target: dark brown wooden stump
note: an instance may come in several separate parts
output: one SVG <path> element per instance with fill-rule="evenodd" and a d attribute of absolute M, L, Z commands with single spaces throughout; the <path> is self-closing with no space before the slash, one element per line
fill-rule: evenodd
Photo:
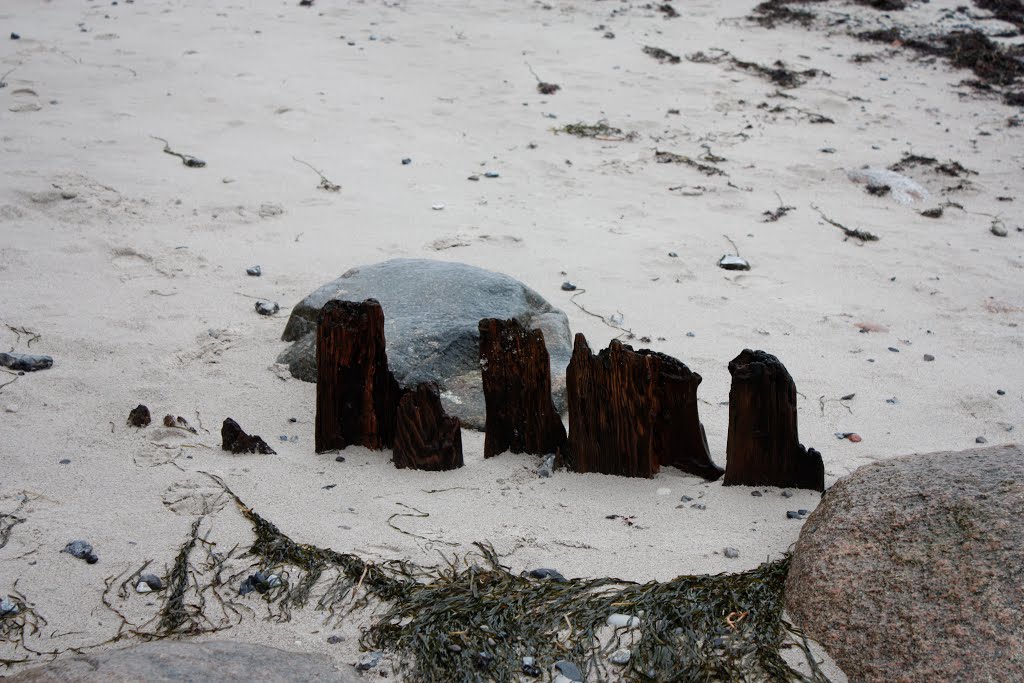
<path fill-rule="evenodd" d="M 479 321 L 480 343 L 479 350 L 486 410 L 484 457 L 489 458 L 506 451 L 544 455 L 555 454 L 558 461 L 567 451 L 567 433 L 552 400 L 549 357 L 541 330 L 526 330 L 515 320 L 502 320 L 490 318 Z"/>
<path fill-rule="evenodd" d="M 393 462 L 397 468 L 405 468 L 434 471 L 452 470 L 464 466 L 460 422 L 458 418 L 447 416 L 443 409 L 437 384 L 432 382 L 418 384 L 416 388 L 405 393 L 399 403 L 394 444 Z"/>
<path fill-rule="evenodd" d="M 774 356 L 765 352 L 745 349 L 727 365 L 732 378 L 729 400 L 729 419 L 726 468 L 724 485 L 771 486 L 824 490 L 824 468 L 820 453 L 813 449 L 807 450 L 798 441 L 795 383 L 782 363 Z"/>
<path fill-rule="evenodd" d="M 388 368 L 385 344 L 383 311 L 377 300 L 369 299 L 361 303 L 333 300 L 324 305 L 318 320 L 316 357 L 318 372 L 315 429 L 315 449 L 317 453 L 358 444 L 375 450 L 393 446 L 397 409 L 402 391 Z"/>
<path fill-rule="evenodd" d="M 246 434 L 236 421 L 229 417 L 224 420 L 221 431 L 222 439 L 222 449 L 236 453 L 248 453 L 277 454 L 260 436 Z"/>
<path fill-rule="evenodd" d="M 667 355 L 647 350 L 635 351 L 615 340 L 595 357 L 582 334 L 576 334 L 573 355 L 567 371 L 567 387 L 569 410 L 570 466 L 577 471 L 645 477 L 652 477 L 664 463 L 712 480 L 721 476 L 721 471 L 711 459 L 697 411 L 696 390 L 702 378 L 680 361 Z"/>

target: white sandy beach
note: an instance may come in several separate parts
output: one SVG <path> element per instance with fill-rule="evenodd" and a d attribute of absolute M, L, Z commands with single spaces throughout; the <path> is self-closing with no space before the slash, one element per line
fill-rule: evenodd
<path fill-rule="evenodd" d="M 105 580 L 152 560 L 157 574 L 170 565 L 197 514 L 205 512 L 203 531 L 223 547 L 252 543 L 250 526 L 204 472 L 221 476 L 242 499 L 296 540 L 376 559 L 431 563 L 489 540 L 513 571 L 550 566 L 571 577 L 611 576 L 638 581 L 747 569 L 783 554 L 798 538 L 801 524 L 785 511 L 814 508 L 820 494 L 725 487 L 667 468 L 652 480 L 559 472 L 547 480 L 534 475 L 538 457 L 507 454 L 484 461 L 482 433 L 464 430 L 465 468 L 441 474 L 394 469 L 386 452 L 349 448 L 342 463 L 313 451 L 314 388 L 275 363 L 290 305 L 351 267 L 404 256 L 460 261 L 512 275 L 564 310 L 595 351 L 619 333 L 576 306 L 559 286 L 568 279 L 586 291 L 574 300 L 599 316 L 621 315 L 624 328 L 703 375 L 701 413 L 714 460 L 725 466 L 730 361 L 744 348 L 764 349 L 782 359 L 798 386 L 800 440 L 823 453 L 827 485 L 864 464 L 904 454 L 1014 442 L 1024 424 L 1024 288 L 1024 128 L 1006 124 L 1019 110 L 963 92 L 964 72 L 898 55 L 856 65 L 851 55 L 883 52 L 885 47 L 788 25 L 769 30 L 742 20 L 755 3 L 677 2 L 680 18 L 621 2 L 327 2 L 110 2 L 5 0 L 0 12 L 0 178 L 0 350 L 53 355 L 53 368 L 21 376 L 0 374 L 0 511 L 21 518 L 0 553 L 0 594 L 18 590 L 48 622 L 28 643 L 41 652 L 89 646 L 113 636 L 118 620 L 100 603 Z M 282 624 L 251 617 L 222 636 L 355 661 L 359 623 L 346 620 L 336 629 L 310 608 Z M 867 165 L 884 169 L 909 152 L 958 162 L 976 173 L 957 180 L 922 167 L 905 172 L 930 193 L 912 206 L 868 193 L 845 172 Z M 719 47 L 744 60 L 827 71 L 776 98 L 776 86 L 750 72 L 684 58 Z M 220 450 L 219 427 L 228 415 L 269 442 L 277 456 L 233 455 Z M 552 132 L 557 126 L 602 120 L 637 136 L 632 141 L 589 140 Z M 654 160 L 654 151 L 720 156 L 721 177 Z M 100 559 L 92 566 L 58 551 L 75 538 L 89 539 Z M 124 425 L 129 410 L 141 402 L 152 409 L 155 423 L 142 431 Z M 715 264 L 732 245 L 753 265 L 749 272 L 725 271 Z M 877 243 L 847 239 L 811 206 L 838 223 L 877 234 Z M 157 425 L 165 414 L 181 415 L 200 430 L 197 435 Z M 641 50 L 648 44 L 685 56 L 679 64 L 660 63 Z M 780 199 L 796 209 L 773 223 L 761 219 Z M 151 135 L 207 165 L 189 169 Z M 255 297 L 281 303 L 276 317 L 255 314 Z M 962 204 L 934 220 L 918 214 L 948 200 Z M 308 161 L 342 190 L 319 190 L 317 173 L 292 158 Z M 920 16 L 957 3 L 936 1 L 906 10 Z M 531 70 L 562 90 L 542 96 Z M 129 613 L 146 616 L 146 597 L 132 595 Z M 834 124 L 811 124 L 806 111 L 828 116 Z M 993 219 L 1006 225 L 1008 237 L 990 234 Z M 836 432 L 856 432 L 863 441 L 837 440 Z M 27 656 L 4 642 L 3 658 Z"/>

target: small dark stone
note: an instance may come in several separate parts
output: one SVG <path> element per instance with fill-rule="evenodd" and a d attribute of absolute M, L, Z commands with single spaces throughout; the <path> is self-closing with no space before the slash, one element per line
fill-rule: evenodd
<path fill-rule="evenodd" d="M 332 635 L 327 638 L 327 644 L 337 644 L 345 641 L 346 640 L 345 636 L 339 635 Z"/>
<path fill-rule="evenodd" d="M 261 265 L 255 265 L 246 269 L 246 273 L 250 276 L 260 277 L 262 273 Z"/>
<path fill-rule="evenodd" d="M 538 569 L 533 569 L 528 572 L 528 577 L 543 580 L 550 580 L 559 583 L 563 583 L 567 582 L 564 576 L 556 570 L 547 568 L 536 568 Z"/>
<path fill-rule="evenodd" d="M 410 158 L 403 158 L 401 161 L 402 165 L 408 165 L 412 163 L 412 159 Z"/>
<path fill-rule="evenodd" d="M 18 33 L 12 32 L 11 31 L 10 38 L 12 40 L 19 40 L 21 37 Z"/>
<path fill-rule="evenodd" d="M 888 350 L 891 352 L 899 353 L 900 351 L 898 348 L 894 347 L 888 347 Z"/>
<path fill-rule="evenodd" d="M 718 263 L 719 267 L 728 270 L 739 270 L 743 271 L 750 270 L 751 267 L 749 262 L 745 259 L 737 255 L 726 254 L 721 257 Z"/>
<path fill-rule="evenodd" d="M 794 511 L 790 510 L 791 511 L 787 511 L 786 515 L 788 519 L 802 519 L 802 515 L 798 511 Z"/>
<path fill-rule="evenodd" d="M 499 173 L 491 171 L 489 172 L 485 172 L 484 177 L 489 178 L 496 178 L 500 177 Z"/>
<path fill-rule="evenodd" d="M 996 394 L 1002 396 L 1006 394 L 1005 390 L 1001 389 L 997 389 Z"/>
<path fill-rule="evenodd" d="M 930 354 L 924 354 L 923 359 L 924 361 L 929 362 L 934 361 L 936 357 Z"/>
<path fill-rule="evenodd" d="M 706 505 L 701 503 L 695 503 L 690 506 L 690 507 L 694 509 L 700 510 L 704 510 L 706 509 Z"/>
<path fill-rule="evenodd" d="M 739 552 L 736 548 L 730 547 L 726 547 L 723 552 L 726 558 L 734 559 L 739 557 Z"/>
<path fill-rule="evenodd" d="M 757 490 L 751 492 L 751 495 L 755 497 L 762 497 L 763 494 L 759 491 L 755 491 Z"/>
<path fill-rule="evenodd" d="M 36 355 L 16 353 L 0 353 L 0 364 L 13 370 L 27 372 L 32 372 L 50 368 L 53 364 L 53 358 L 45 355 Z"/>
<path fill-rule="evenodd" d="M 691 331 L 686 333 L 686 337 L 693 338 L 696 336 L 694 332 Z"/>
<path fill-rule="evenodd" d="M 479 176 L 474 174 L 475 175 L 469 175 L 467 179 L 471 181 L 479 181 Z"/>
<path fill-rule="evenodd" d="M 976 437 L 975 442 L 979 444 L 983 444 L 987 443 L 987 439 L 983 436 L 980 436 Z"/>
<path fill-rule="evenodd" d="M 567 281 L 562 283 L 561 288 L 564 291 L 574 291 L 578 288 L 576 285 Z"/>
<path fill-rule="evenodd" d="M 355 666 L 357 670 L 366 671 L 376 666 L 381 660 L 383 656 L 382 652 L 376 651 L 362 655 Z"/>
<path fill-rule="evenodd" d="M 70 464 L 72 462 L 69 458 L 64 458 L 59 461 L 59 464 L 66 465 L 66 464 Z"/>
<path fill-rule="evenodd" d="M 678 256 L 679 255 L 675 252 L 673 251 L 668 253 L 668 256 L 673 258 L 677 258 Z"/>
<path fill-rule="evenodd" d="M 254 307 L 257 313 L 266 316 L 271 316 L 277 313 L 280 309 L 279 305 L 275 302 L 261 300 L 261 301 L 256 302 Z"/>
<path fill-rule="evenodd" d="M 536 664 L 530 663 L 524 663 L 521 668 L 521 672 L 526 675 L 532 677 L 537 678 L 541 676 L 543 672 Z"/>
<path fill-rule="evenodd" d="M 829 147 L 824 147 L 826 148 L 821 148 L 819 151 L 823 153 L 830 154 L 835 153 L 835 148 Z"/>
<path fill-rule="evenodd" d="M 297 422 L 297 418 L 293 417 L 291 417 L 287 420 L 291 423 L 295 423 Z"/>
<path fill-rule="evenodd" d="M 158 591 L 163 589 L 164 585 L 161 579 L 157 576 L 153 574 L 141 574 L 139 577 L 140 582 L 144 582 L 152 591 Z"/>
<path fill-rule="evenodd" d="M 800 509 L 797 511 L 799 515 L 805 515 L 809 514 L 808 510 L 804 509 Z"/>
<path fill-rule="evenodd" d="M 941 218 L 943 214 L 943 208 L 941 207 L 925 210 L 921 212 L 922 216 L 935 219 Z"/>
<path fill-rule="evenodd" d="M 71 555 L 76 558 L 85 560 L 88 564 L 94 564 L 98 561 L 98 557 L 93 552 L 93 547 L 87 541 L 81 540 L 75 540 L 68 543 L 62 551 Z"/>
<path fill-rule="evenodd" d="M 128 425 L 141 428 L 147 426 L 151 423 L 151 415 L 148 407 L 140 403 L 138 406 L 130 411 L 127 421 Z"/>
<path fill-rule="evenodd" d="M 345 458 L 346 457 L 339 455 L 335 457 L 335 461 L 338 462 L 345 462 Z"/>
<path fill-rule="evenodd" d="M 783 497 L 788 498 L 792 497 L 792 492 L 788 490 L 783 490 L 780 495 Z"/>
<path fill-rule="evenodd" d="M 447 648 L 450 652 L 457 653 L 461 652 L 462 651 L 462 647 L 458 645 L 453 643 L 448 645 Z"/>
<path fill-rule="evenodd" d="M 685 495 L 683 495 L 680 499 L 681 502 L 689 502 L 693 500 L 693 498 L 689 496 Z"/>
<path fill-rule="evenodd" d="M 246 434 L 237 422 L 229 417 L 224 420 L 221 431 L 222 439 L 222 449 L 236 453 L 248 453 L 277 454 L 260 436 Z"/>
<path fill-rule="evenodd" d="M 584 681 L 583 676 L 578 667 L 574 664 L 565 660 L 560 660 L 553 665 L 555 669 L 564 676 L 572 681 Z"/>

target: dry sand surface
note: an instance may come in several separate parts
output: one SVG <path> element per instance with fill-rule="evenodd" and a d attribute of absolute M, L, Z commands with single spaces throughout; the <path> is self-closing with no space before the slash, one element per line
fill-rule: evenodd
<path fill-rule="evenodd" d="M 11 530 L 0 553 L 0 593 L 24 594 L 47 624 L 25 642 L 40 653 L 87 646 L 115 635 L 119 620 L 100 603 L 105 580 L 152 560 L 156 574 L 165 571 L 200 513 L 203 533 L 222 547 L 251 543 L 250 526 L 205 473 L 220 475 L 241 498 L 295 539 L 367 557 L 431 563 L 489 540 L 514 572 L 543 565 L 573 577 L 612 576 L 638 581 L 747 569 L 788 550 L 801 528 L 785 511 L 816 506 L 818 493 L 726 488 L 667 468 L 651 481 L 559 472 L 545 480 L 533 473 L 539 458 L 507 454 L 484 462 L 482 433 L 464 431 L 466 467 L 446 474 L 394 470 L 387 453 L 348 448 L 344 464 L 313 452 L 314 385 L 295 380 L 275 362 L 289 306 L 351 267 L 402 256 L 456 260 L 507 273 L 549 298 L 598 349 L 620 332 L 605 324 L 614 314 L 634 343 L 676 356 L 702 375 L 701 412 L 714 460 L 724 466 L 730 378 L 725 365 L 744 348 L 763 348 L 783 360 L 798 386 L 801 441 L 823 452 L 827 485 L 865 463 L 904 454 L 1012 442 L 1022 411 L 1024 127 L 1010 125 L 1020 111 L 960 84 L 970 73 L 834 31 L 759 26 L 744 19 L 755 3 L 677 2 L 678 19 L 640 3 L 482 0 L 331 2 L 146 1 L 124 2 L 5 0 L 0 8 L 0 251 L 0 350 L 52 354 L 53 368 L 20 376 L 0 373 L 0 511 Z M 297 611 L 288 623 L 266 622 L 258 608 L 225 636 L 355 661 L 358 621 L 327 625 L 313 609 Z M 865 165 L 885 169 L 909 153 L 955 161 L 973 172 L 956 179 L 922 165 L 905 170 L 929 195 L 909 205 L 869 193 L 846 174 Z M 726 61 L 691 61 L 685 56 L 720 49 L 743 61 L 825 71 L 788 90 Z M 219 451 L 219 423 L 229 415 L 274 446 L 277 456 L 240 456 Z M 602 120 L 635 137 L 581 140 L 554 128 Z M 92 566 L 57 551 L 77 537 L 90 540 L 100 561 Z M 958 2 L 912 5 L 899 20 L 925 22 Z M 125 426 L 126 413 L 139 402 L 151 407 L 156 423 L 143 431 Z M 721 174 L 655 161 L 656 150 L 687 156 Z M 131 594 L 124 609 L 140 620 L 155 612 L 155 600 Z M 876 10 L 831 2 L 826 10 L 887 22 Z M 718 258 L 737 251 L 753 265 L 747 272 L 719 269 Z M 822 217 L 879 236 L 878 242 L 849 239 Z M 168 413 L 185 417 L 199 434 L 156 425 Z M 264 318 L 253 310 L 260 296 L 281 303 L 281 314 Z M 642 49 L 657 46 L 684 58 L 661 64 Z M 207 164 L 190 168 L 152 136 Z M 45 660 L 7 642 L 2 657 Z M 763 220 L 781 201 L 794 209 L 773 223 Z M 532 72 L 562 90 L 542 96 Z M 316 174 L 305 161 L 342 189 L 324 191 Z M 566 279 L 587 290 L 570 302 Z M 948 201 L 941 219 L 919 215 Z M 836 432 L 857 432 L 863 441 L 839 440 Z"/>

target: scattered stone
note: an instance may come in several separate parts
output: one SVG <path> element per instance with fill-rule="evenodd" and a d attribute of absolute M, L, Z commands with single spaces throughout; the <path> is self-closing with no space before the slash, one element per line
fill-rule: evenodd
<path fill-rule="evenodd" d="M 531 578 L 542 580 L 549 580 L 558 583 L 566 583 L 567 581 L 563 575 L 556 570 L 548 568 L 537 568 L 529 571 L 527 575 Z"/>
<path fill-rule="evenodd" d="M 990 232 L 994 235 L 1000 237 L 1005 237 L 1009 234 L 1006 228 L 1001 222 L 995 221 L 991 224 Z"/>
<path fill-rule="evenodd" d="M 898 348 L 890 346 L 888 349 L 890 352 L 899 353 L 900 351 Z"/>
<path fill-rule="evenodd" d="M 156 575 L 147 573 L 139 575 L 139 583 L 137 587 L 138 592 L 161 591 L 164 587 L 161 579 Z M 144 586 L 149 590 L 143 591 L 142 588 Z"/>
<path fill-rule="evenodd" d="M 237 422 L 229 417 L 224 420 L 221 431 L 222 441 L 222 449 L 235 453 L 246 453 L 277 454 L 260 436 L 246 434 Z"/>
<path fill-rule="evenodd" d="M 69 464 L 73 461 L 67 458 L 62 458 L 64 459 L 59 460 L 59 464 L 64 465 Z"/>
<path fill-rule="evenodd" d="M 352 669 L 340 670 L 327 656 L 303 652 L 290 652 L 271 647 L 223 641 L 208 641 L 204 642 L 165 640 L 122 649 L 69 656 L 42 666 L 25 670 L 7 679 L 4 683 L 126 683 L 142 681 L 149 683 L 181 683 L 185 681 L 217 681 L 221 683 L 250 683 L 254 681 L 273 681 L 277 683 L 303 683 L 309 681 L 330 681 L 334 683 L 357 683 L 363 679 Z"/>
<path fill-rule="evenodd" d="M 706 509 L 706 505 L 701 503 L 695 503 L 690 506 L 690 507 L 694 509 L 700 510 L 704 510 Z"/>
<path fill-rule="evenodd" d="M 583 676 L 578 667 L 574 664 L 565 660 L 559 660 L 554 665 L 555 670 L 570 680 L 580 682 L 584 681 Z"/>
<path fill-rule="evenodd" d="M 255 265 L 246 269 L 247 275 L 257 277 L 261 276 L 262 270 L 260 265 Z"/>
<path fill-rule="evenodd" d="M 931 354 L 924 354 L 923 356 L 923 360 L 927 362 L 930 362 L 935 360 L 935 356 Z"/>
<path fill-rule="evenodd" d="M 864 466 L 832 485 L 799 536 L 786 584 L 786 607 L 794 622 L 825 648 L 852 681 L 989 681 L 1005 683 L 1019 680 L 1019 667 L 1008 665 L 1007 653 L 1024 653 L 1024 623 L 1019 618 L 1019 606 L 1024 603 L 1024 584 L 1019 577 L 1024 540 L 1024 450 L 1018 445 L 906 456 Z"/>
<path fill-rule="evenodd" d="M 691 497 L 686 495 L 682 495 L 680 499 L 681 502 L 689 502 L 693 500 L 695 500 Z"/>
<path fill-rule="evenodd" d="M 614 613 L 609 615 L 606 622 L 609 627 L 616 628 L 626 628 L 631 629 L 640 627 L 640 621 L 639 617 L 618 613 Z"/>
<path fill-rule="evenodd" d="M 338 644 L 345 641 L 346 637 L 342 635 L 335 634 L 328 637 L 325 641 L 329 644 Z"/>
<path fill-rule="evenodd" d="M 2 365 L 16 371 L 31 372 L 50 368 L 53 364 L 53 358 L 45 355 L 36 355 L 16 353 L 0 353 L 0 365 Z"/>
<path fill-rule="evenodd" d="M 691 331 L 686 333 L 686 337 L 693 338 L 696 336 L 694 332 Z"/>
<path fill-rule="evenodd" d="M 784 491 L 781 491 L 780 495 L 785 498 L 790 498 L 794 495 L 791 491 L 787 490 L 782 490 Z"/>
<path fill-rule="evenodd" d="M 819 150 L 821 153 L 832 154 L 836 152 L 836 149 L 831 147 L 824 147 Z"/>
<path fill-rule="evenodd" d="M 998 394 L 996 395 L 1002 396 L 1006 394 L 1005 390 L 1001 389 L 997 389 L 996 393 Z"/>
<path fill-rule="evenodd" d="M 474 174 L 467 177 L 468 180 L 473 181 L 479 181 L 479 176 Z"/>
<path fill-rule="evenodd" d="M 127 419 L 127 424 L 131 426 L 142 428 L 148 426 L 151 422 L 151 415 L 148 407 L 143 404 L 140 404 L 131 410 Z"/>
<path fill-rule="evenodd" d="M 275 574 L 269 574 L 261 571 L 257 571 L 245 579 L 239 587 L 239 594 L 244 596 L 255 591 L 262 594 L 266 593 L 273 588 L 281 586 L 282 582 L 281 578 Z"/>
<path fill-rule="evenodd" d="M 762 497 L 762 492 L 756 490 L 751 492 L 751 495 L 755 497 Z"/>
<path fill-rule="evenodd" d="M 726 558 L 734 559 L 739 557 L 739 553 L 738 549 L 731 547 L 726 547 L 723 552 Z"/>
<path fill-rule="evenodd" d="M 409 165 L 413 162 L 411 158 L 404 158 L 400 161 L 402 165 Z"/>
<path fill-rule="evenodd" d="M 677 252 L 671 251 L 673 252 L 668 252 L 668 256 L 672 258 L 677 258 L 678 256 Z"/>
<path fill-rule="evenodd" d="M 718 263 L 719 267 L 728 270 L 739 270 L 743 271 L 750 270 L 751 266 L 747 260 L 737 255 L 726 254 L 722 256 Z"/>
<path fill-rule="evenodd" d="M 624 666 L 629 663 L 631 656 L 631 651 L 627 649 L 623 648 L 615 651 L 609 657 L 609 661 L 613 664 L 620 666 Z"/>
<path fill-rule="evenodd" d="M 540 677 L 543 672 L 541 668 L 535 664 L 535 658 L 527 656 L 522 658 L 522 665 L 521 669 L 522 673 L 528 676 L 536 678 Z"/>
<path fill-rule="evenodd" d="M 550 478 L 553 474 L 555 463 L 555 455 L 548 455 L 536 471 L 537 475 L 542 478 Z"/>
<path fill-rule="evenodd" d="M 7 404 L 4 408 L 5 412 L 14 414 L 18 412 L 20 408 L 17 404 Z"/>
<path fill-rule="evenodd" d="M 20 611 L 18 605 L 7 598 L 2 598 L 0 601 L 0 619 L 17 615 Z"/>
<path fill-rule="evenodd" d="M 798 511 L 794 511 L 790 510 L 792 511 L 787 511 L 786 516 L 787 514 L 787 519 L 804 519 L 805 515 L 803 515 Z"/>
<path fill-rule="evenodd" d="M 499 173 L 491 171 L 484 173 L 484 177 L 489 178 L 497 178 L 499 177 Z"/>
<path fill-rule="evenodd" d="M 383 657 L 383 652 L 376 651 L 375 651 L 362 655 L 355 666 L 356 669 L 362 671 L 366 671 L 377 666 Z"/>
<path fill-rule="evenodd" d="M 338 462 L 345 462 L 345 458 L 346 457 L 339 455 L 335 457 L 335 461 Z"/>
<path fill-rule="evenodd" d="M 797 511 L 799 515 L 805 516 L 809 514 L 809 511 L 805 509 L 800 509 Z"/>
<path fill-rule="evenodd" d="M 282 340 L 297 342 L 278 357 L 296 378 L 312 382 L 317 380 L 315 335 L 318 316 L 326 301 L 339 298 L 351 301 L 378 300 L 383 310 L 388 367 L 402 386 L 411 387 L 426 381 L 437 381 L 446 414 L 459 418 L 463 426 L 484 431 L 486 414 L 479 360 L 479 321 L 485 318 L 516 319 L 525 329 L 540 329 L 543 333 L 551 364 L 552 389 L 557 410 L 565 410 L 564 370 L 571 356 L 572 344 L 567 317 L 522 283 L 508 276 L 459 263 L 416 259 L 399 259 L 353 269 L 312 293 L 293 308 Z"/>
<path fill-rule="evenodd" d="M 445 204 L 441 203 L 436 203 L 431 206 L 432 210 L 439 211 L 443 210 L 445 208 Z"/>
<path fill-rule="evenodd" d="M 564 281 L 561 286 L 562 291 L 573 291 L 577 290 L 577 286 L 569 281 Z"/>
<path fill-rule="evenodd" d="M 987 438 L 983 436 L 977 436 L 975 440 L 975 442 L 979 444 L 983 444 L 987 443 Z"/>
<path fill-rule="evenodd" d="M 61 552 L 67 553 L 79 559 L 85 560 L 88 564 L 94 564 L 98 561 L 98 557 L 93 552 L 93 546 L 85 540 L 75 540 L 68 543 Z"/>
<path fill-rule="evenodd" d="M 272 316 L 279 312 L 280 308 L 278 303 L 265 300 L 260 300 L 255 303 L 255 311 L 261 315 L 268 316 Z"/>
<path fill-rule="evenodd" d="M 13 40 L 20 40 L 21 36 L 17 33 L 15 32 L 11 32 L 10 35 L 10 39 Z"/>

